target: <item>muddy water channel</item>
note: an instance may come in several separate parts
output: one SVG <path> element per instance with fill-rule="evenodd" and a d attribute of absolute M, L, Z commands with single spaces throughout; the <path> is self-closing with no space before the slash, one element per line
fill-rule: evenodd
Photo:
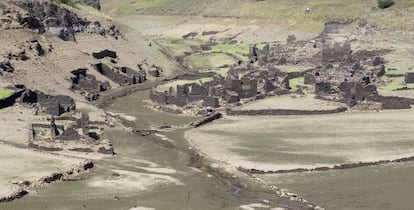
<path fill-rule="evenodd" d="M 184 138 L 185 126 L 198 118 L 181 116 L 158 112 L 145 107 L 143 100 L 148 100 L 148 91 L 142 91 L 118 99 L 105 109 L 113 113 L 120 113 L 129 121 L 128 125 L 137 129 L 147 129 L 151 126 L 167 125 L 177 128 L 161 133 L 166 136 L 162 138 L 153 135 L 145 137 L 132 133 L 117 127 L 108 130 L 108 135 L 116 149 L 116 156 L 94 161 L 96 167 L 90 172 L 75 180 L 57 183 L 50 186 L 31 189 L 30 195 L 22 199 L 9 203 L 0 205 L 0 209 L 124 209 L 230 209 L 243 209 L 260 206 L 268 209 L 281 207 L 285 208 L 304 209 L 302 205 L 288 200 L 279 198 L 273 193 L 266 190 L 247 180 L 241 180 L 218 171 L 202 170 L 189 166 L 191 162 L 191 151 L 188 144 Z M 169 145 L 162 142 L 168 141 Z"/>

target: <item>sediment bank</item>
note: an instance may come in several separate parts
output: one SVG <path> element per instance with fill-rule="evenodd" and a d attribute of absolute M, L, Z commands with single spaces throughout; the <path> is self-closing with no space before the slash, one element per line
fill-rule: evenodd
<path fill-rule="evenodd" d="M 191 153 L 191 157 L 189 166 L 203 170 L 207 172 L 228 185 L 234 189 L 233 195 L 238 195 L 248 188 L 247 184 L 243 182 L 239 175 L 246 175 L 250 180 L 255 182 L 261 185 L 263 189 L 267 189 L 273 192 L 277 197 L 282 198 L 299 203 L 306 205 L 309 209 L 320 210 L 324 210 L 324 208 L 317 205 L 311 203 L 298 194 L 286 191 L 288 190 L 281 189 L 275 186 L 269 186 L 261 179 L 256 177 L 251 173 L 246 173 L 243 171 L 237 170 L 243 173 L 239 174 L 233 170 L 226 167 L 215 168 L 211 167 L 211 162 L 218 163 L 223 166 L 222 164 L 227 165 L 227 163 L 217 160 L 209 156 L 204 153 L 198 148 L 192 146 Z"/>
<path fill-rule="evenodd" d="M 34 187 L 41 186 L 45 186 L 51 184 L 55 182 L 62 181 L 71 180 L 75 176 L 87 172 L 93 168 L 94 166 L 93 162 L 86 160 L 81 163 L 62 172 L 56 172 L 49 175 L 38 178 L 34 180 L 29 180 L 21 181 L 15 184 L 19 186 L 17 190 L 7 195 L 0 198 L 0 203 L 4 203 L 13 201 L 17 199 L 23 198 L 25 196 L 29 194 L 29 188 Z"/>
<path fill-rule="evenodd" d="M 191 125 L 195 128 L 199 127 L 212 122 L 216 120 L 220 119 L 224 116 L 221 113 L 217 112 L 218 113 L 211 114 L 211 115 L 197 121 L 192 123 Z"/>
<path fill-rule="evenodd" d="M 409 156 L 411 157 L 406 157 L 397 159 L 389 160 L 383 160 L 368 162 L 363 162 L 351 163 L 335 165 L 330 167 L 324 167 L 308 168 L 310 169 L 304 168 L 299 168 L 287 170 L 281 170 L 271 171 L 273 170 L 268 171 L 256 169 L 248 169 L 241 167 L 237 167 L 238 171 L 243 172 L 249 174 L 280 174 L 291 173 L 312 172 L 325 171 L 350 169 L 371 166 L 375 166 L 394 163 L 399 163 L 403 162 L 414 161 L 414 156 Z"/>
<path fill-rule="evenodd" d="M 252 110 L 232 110 L 230 109 L 226 110 L 226 114 L 231 116 L 232 115 L 256 116 L 261 116 L 270 115 L 268 116 L 277 115 L 311 115 L 330 114 L 334 114 L 343 112 L 347 111 L 347 107 L 339 107 L 339 108 L 327 110 L 300 110 L 280 109 L 272 109 Z"/>

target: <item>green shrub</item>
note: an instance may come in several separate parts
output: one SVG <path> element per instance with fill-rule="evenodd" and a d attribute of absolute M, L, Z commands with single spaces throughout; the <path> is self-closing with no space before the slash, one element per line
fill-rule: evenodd
<path fill-rule="evenodd" d="M 391 7 L 393 4 L 394 6 L 394 1 L 392 0 L 378 0 L 378 7 L 382 9 L 385 9 Z"/>

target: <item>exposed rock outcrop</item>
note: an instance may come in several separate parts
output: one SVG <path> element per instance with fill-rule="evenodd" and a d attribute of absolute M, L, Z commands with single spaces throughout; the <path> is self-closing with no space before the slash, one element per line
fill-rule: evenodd
<path fill-rule="evenodd" d="M 9 60 L 5 60 L 2 62 L 0 62 L 0 75 L 2 74 L 2 70 L 4 72 L 12 73 L 14 72 L 14 68 L 12 64 L 11 64 Z"/>
<path fill-rule="evenodd" d="M 104 36 L 110 36 L 116 39 L 123 38 L 123 36 L 120 31 L 115 25 L 110 25 L 104 28 L 98 21 L 92 22 L 79 16 L 75 13 L 68 9 L 52 2 L 44 1 L 30 1 L 14 0 L 11 2 L 27 12 L 23 14 L 16 12 L 17 21 L 25 28 L 28 28 L 40 34 L 48 32 L 57 36 L 65 41 L 76 41 L 75 34 L 82 32 L 95 33 Z M 100 9 L 100 0 L 77 0 L 78 3 L 84 4 Z"/>

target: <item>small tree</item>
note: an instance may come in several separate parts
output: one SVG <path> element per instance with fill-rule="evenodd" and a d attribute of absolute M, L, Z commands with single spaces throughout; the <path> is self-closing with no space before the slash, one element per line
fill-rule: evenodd
<path fill-rule="evenodd" d="M 393 4 L 394 6 L 394 1 L 392 0 L 378 0 L 378 7 L 382 9 L 385 9 L 391 7 Z"/>

